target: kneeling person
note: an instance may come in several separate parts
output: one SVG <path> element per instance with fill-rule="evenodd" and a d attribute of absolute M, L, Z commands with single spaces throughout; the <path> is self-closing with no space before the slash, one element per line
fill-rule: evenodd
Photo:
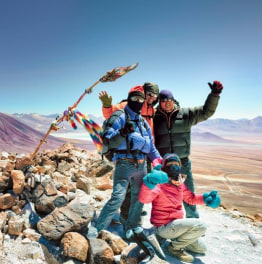
<path fill-rule="evenodd" d="M 205 235 L 206 225 L 198 219 L 194 218 L 184 218 L 183 201 L 193 205 L 202 204 L 215 208 L 219 206 L 220 202 L 220 198 L 216 191 L 212 191 L 209 193 L 199 194 L 195 194 L 190 191 L 183 182 L 183 175 L 180 174 L 181 168 L 181 163 L 179 157 L 175 154 L 166 154 L 163 159 L 162 163 L 162 167 L 160 171 L 155 169 L 143 178 L 143 184 L 139 196 L 140 203 L 148 203 L 152 202 L 151 221 L 152 224 L 157 227 L 155 234 L 162 238 L 171 240 L 171 242 L 167 248 L 168 252 L 182 261 L 189 262 L 193 261 L 194 257 L 186 252 L 189 251 L 202 254 L 206 252 L 206 247 L 203 241 L 199 238 Z"/>

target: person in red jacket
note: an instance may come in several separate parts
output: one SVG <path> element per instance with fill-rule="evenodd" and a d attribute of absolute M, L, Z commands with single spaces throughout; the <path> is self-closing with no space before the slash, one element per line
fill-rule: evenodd
<path fill-rule="evenodd" d="M 204 236 L 206 229 L 206 225 L 200 220 L 196 218 L 184 218 L 183 201 L 187 202 L 189 204 L 205 204 L 210 207 L 215 208 L 219 206 L 221 200 L 216 190 L 209 193 L 199 194 L 192 193 L 183 182 L 183 175 L 180 174 L 181 168 L 181 162 L 179 158 L 176 154 L 166 154 L 163 158 L 161 170 L 158 170 L 161 165 L 157 165 L 152 171 L 143 178 L 143 184 L 139 196 L 139 201 L 142 203 L 152 203 L 151 219 L 150 220 L 153 225 L 156 226 L 156 235 L 161 238 L 166 239 L 170 239 L 171 241 L 167 248 L 168 252 L 182 261 L 188 262 L 192 262 L 195 258 L 186 251 L 202 254 L 206 253 L 206 247 L 201 237 Z"/>

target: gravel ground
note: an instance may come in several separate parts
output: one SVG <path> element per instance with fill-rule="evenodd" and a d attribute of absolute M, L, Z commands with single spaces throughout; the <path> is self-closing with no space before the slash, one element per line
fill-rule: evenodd
<path fill-rule="evenodd" d="M 262 224 L 256 226 L 248 219 L 243 217 L 239 217 L 237 211 L 234 214 L 226 212 L 223 208 L 211 209 L 205 206 L 199 206 L 200 218 L 206 223 L 208 227 L 205 238 L 208 250 L 205 256 L 195 256 L 194 264 L 243 264 L 255 264 L 262 263 Z M 53 258 L 44 251 L 42 246 L 38 243 L 22 239 L 22 237 L 16 237 L 16 238 L 6 235 L 0 251 L 0 264 L 36 264 L 55 263 Z M 150 205 L 145 207 L 148 212 L 147 216 L 144 217 L 144 228 L 148 229 L 152 226 L 149 222 L 150 210 Z M 110 231 L 120 234 L 122 233 L 122 229 L 121 225 L 110 225 Z M 181 264 L 181 262 L 167 254 L 168 263 Z M 75 263 L 81 263 L 76 261 Z"/>

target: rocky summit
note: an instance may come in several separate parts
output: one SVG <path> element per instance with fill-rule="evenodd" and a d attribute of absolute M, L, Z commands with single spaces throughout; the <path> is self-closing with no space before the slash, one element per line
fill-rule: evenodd
<path fill-rule="evenodd" d="M 112 178 L 114 165 L 96 153 L 77 148 L 70 144 L 65 144 L 57 150 L 46 150 L 31 160 L 30 156 L 22 154 L 15 154 L 4 152 L 0 153 L 0 263 L 6 264 L 11 263 L 25 263 L 29 264 L 36 263 L 42 264 L 51 263 L 87 263 L 91 264 L 116 263 L 124 264 L 129 263 L 136 264 L 146 257 L 143 251 L 134 243 L 126 242 L 117 232 L 102 230 L 97 236 L 93 232 L 93 224 L 99 212 L 111 194 L 113 185 Z M 150 263 L 178 263 L 164 261 L 155 256 Z M 255 238 L 251 237 L 254 245 L 260 242 Z"/>
<path fill-rule="evenodd" d="M 115 255 L 119 255 L 128 244 L 121 238 L 106 231 L 100 232 L 99 237 L 88 238 L 88 231 L 92 228 L 91 221 L 96 212 L 101 209 L 111 192 L 112 186 L 112 180 L 113 164 L 105 160 L 102 160 L 100 155 L 77 148 L 70 144 L 65 144 L 61 148 L 40 153 L 32 161 L 28 155 L 20 155 L 1 152 L 0 157 L 0 243 L 2 247 L 0 262 L 5 264 L 5 245 L 11 238 L 21 239 L 21 244 L 31 244 L 27 252 L 21 252 L 21 258 L 34 260 L 40 263 L 64 263 L 70 260 L 85 263 L 97 263 L 97 258 L 102 263 L 113 263 Z M 35 250 L 32 245 L 36 246 Z M 37 250 L 41 246 L 41 250 Z"/>

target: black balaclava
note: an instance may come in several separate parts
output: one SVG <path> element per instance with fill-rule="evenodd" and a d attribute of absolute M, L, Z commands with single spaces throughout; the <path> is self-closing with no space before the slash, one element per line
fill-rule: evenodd
<path fill-rule="evenodd" d="M 130 97 L 131 98 L 133 96 L 139 96 L 145 99 L 144 90 L 143 91 L 143 86 L 136 86 L 130 89 L 127 100 L 128 102 L 128 106 L 136 113 L 140 114 L 141 110 L 143 106 L 144 102 L 140 103 L 141 102 L 131 101 Z"/>
<path fill-rule="evenodd" d="M 163 158 L 163 161 L 162 170 L 167 173 L 169 178 L 178 181 L 179 179 L 179 175 L 181 171 L 181 162 L 179 157 L 175 154 L 165 154 Z M 167 167 L 166 163 L 173 161 L 177 163 L 178 164 L 175 164 L 168 166 Z"/>

